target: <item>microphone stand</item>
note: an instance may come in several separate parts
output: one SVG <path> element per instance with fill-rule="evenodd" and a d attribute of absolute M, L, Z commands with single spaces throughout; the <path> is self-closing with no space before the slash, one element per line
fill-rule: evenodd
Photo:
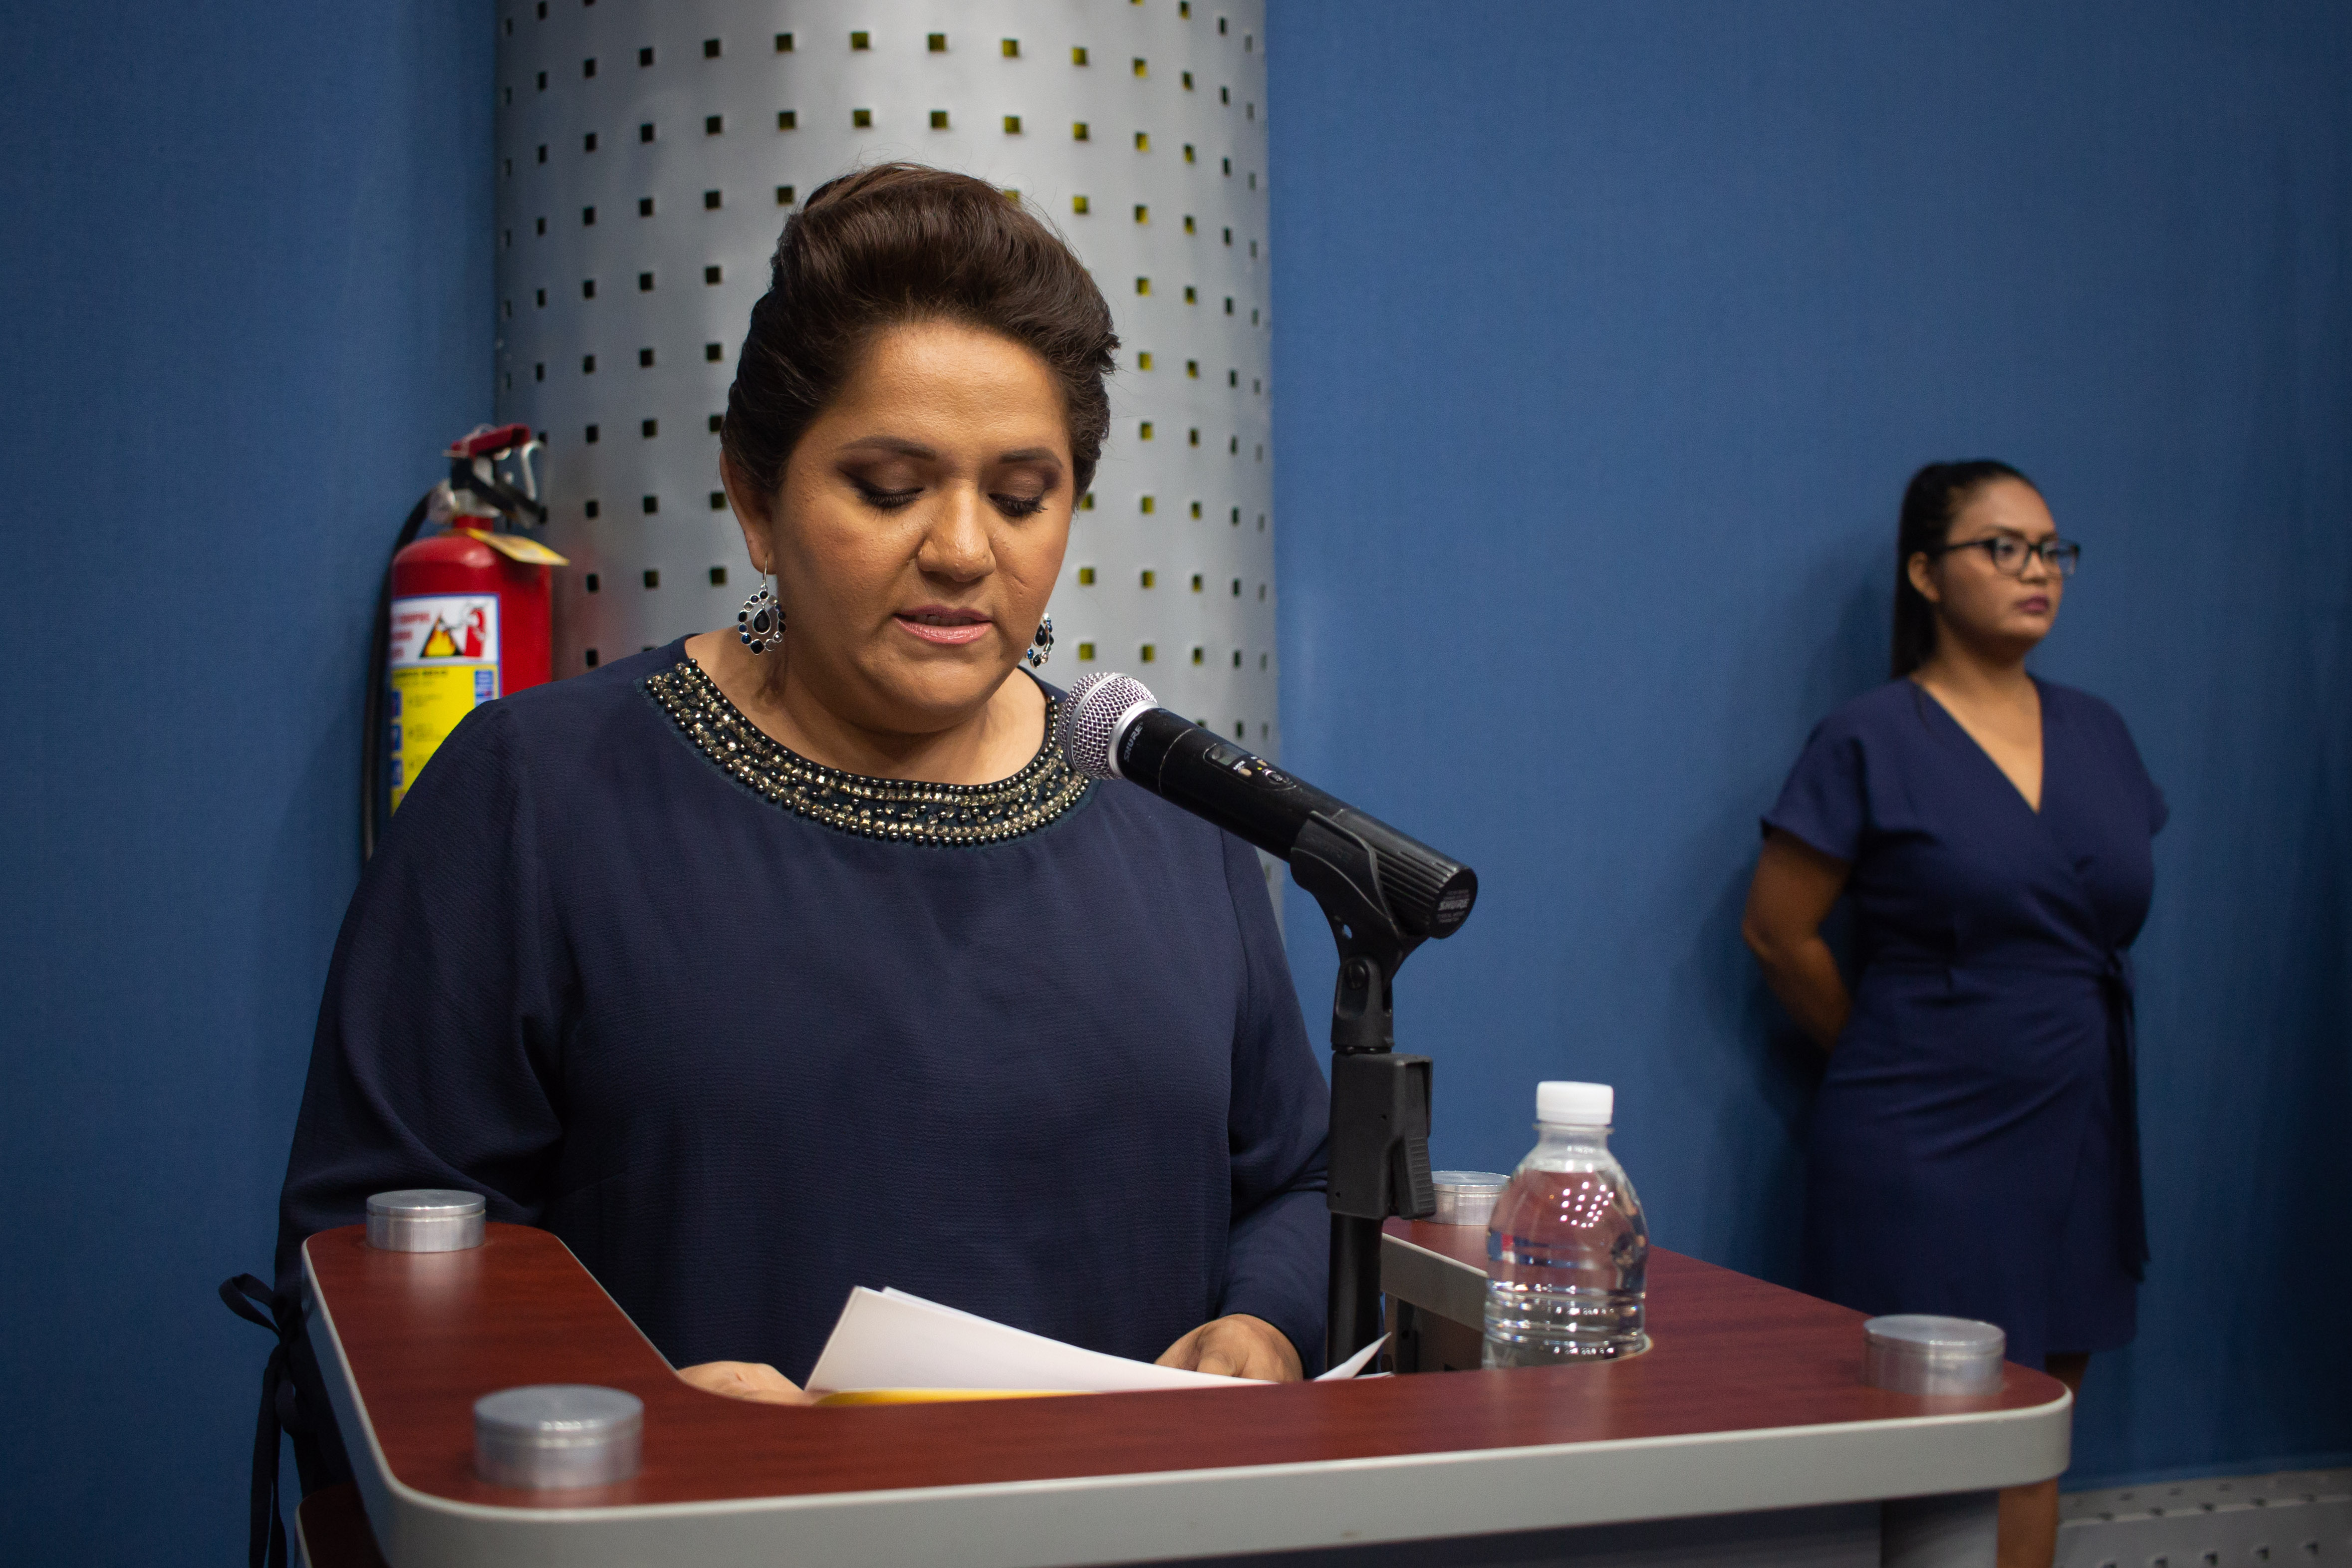
<path fill-rule="evenodd" d="M 1386 1217 L 1426 1218 L 1436 1207 L 1428 1152 L 1433 1065 L 1430 1058 L 1394 1052 L 1392 981 L 1403 960 L 1425 939 L 1403 930 L 1381 889 L 1378 856 L 1360 838 L 1318 812 L 1300 833 L 1288 857 L 1296 883 L 1317 899 L 1333 931 L 1340 958 L 1331 1026 L 1332 1061 L 1328 1196 L 1331 1231 L 1326 1344 L 1328 1363 L 1336 1365 L 1382 1332 L 1380 1303 L 1381 1229 Z"/>

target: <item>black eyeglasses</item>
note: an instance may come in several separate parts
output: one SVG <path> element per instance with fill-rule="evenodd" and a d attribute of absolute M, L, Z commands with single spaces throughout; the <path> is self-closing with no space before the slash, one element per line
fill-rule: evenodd
<path fill-rule="evenodd" d="M 2062 577 L 2074 575 L 2082 552 L 2079 543 L 2053 537 L 2032 544 L 2012 535 L 2002 534 L 1981 539 L 1946 544 L 1927 552 L 1934 557 L 1962 550 L 1982 549 L 1997 572 L 2014 577 L 2021 576 L 2029 559 L 2038 554 L 2048 569 Z"/>

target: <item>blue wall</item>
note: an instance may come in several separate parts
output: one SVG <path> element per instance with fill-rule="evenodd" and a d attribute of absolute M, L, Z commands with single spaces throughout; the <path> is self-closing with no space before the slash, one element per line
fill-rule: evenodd
<path fill-rule="evenodd" d="M 1996 451 L 2036 472 L 2089 561 L 2042 668 L 2118 702 L 2174 802 L 2142 967 L 2157 1263 L 2140 1344 L 2094 1367 L 2082 1421 L 2080 1476 L 2263 1464 L 2352 1448 L 2352 1363 L 2321 1331 L 2348 1288 L 2345 832 L 2352 425 L 2346 199 L 2352 29 L 2336 7 L 1715 5 L 1364 5 L 1277 0 L 1271 29 L 1287 755 L 1304 772 L 1481 865 L 1486 901 L 1465 934 L 1416 958 L 1402 984 L 1404 1043 L 1440 1058 L 1440 1155 L 1499 1165 L 1519 1153 L 1536 1078 L 1599 1076 L 1622 1086 L 1622 1138 L 1665 1245 L 1786 1278 L 1810 1067 L 1759 989 L 1735 931 L 1759 810 L 1812 719 L 1879 675 L 1886 542 L 1896 487 L 1923 457 Z M 12 765 L 0 772 L 0 1177 L 5 1177 L 0 1538 L 29 1561 L 220 1561 L 242 1549 L 242 1468 L 263 1338 L 211 1300 L 222 1274 L 268 1264 L 274 1197 L 329 941 L 351 882 L 362 637 L 381 553 L 444 442 L 489 406 L 489 33 L 479 5 L 170 6 L 144 0 L 96 14 L 18 6 L 0 68 L 0 289 L 9 300 L 0 464 L 19 519 L 0 597 Z M 1310 908 L 1293 902 L 1293 947 L 1313 1017 L 1325 1007 L 1331 964 Z"/>
<path fill-rule="evenodd" d="M 1462 934 L 1415 957 L 1401 982 L 1400 1043 L 1437 1058 L 1439 1163 L 1507 1168 L 1530 1143 L 1531 1085 L 1544 1076 L 1614 1080 L 1624 1153 L 1664 1245 L 1773 1278 L 1793 1278 L 1801 1135 L 1814 1070 L 1760 985 L 1736 931 L 1762 810 L 1816 718 L 1884 678 L 1895 500 L 1926 458 L 1998 454 L 2036 476 L 2085 563 L 2038 668 L 2117 704 L 2174 806 L 2141 958 L 2145 1105 L 2155 1258 L 2136 1346 L 2094 1363 L 2078 1422 L 2075 1479 L 2269 1464 L 2352 1450 L 2352 1354 L 2340 1329 L 2352 1282 L 2346 806 L 2352 763 L 2352 16 L 2332 5 L 1559 5 L 1277 0 L 1269 24 L 1283 702 L 1290 764 L 1482 868 L 1482 904 Z M 1331 950 L 1310 901 L 1291 890 L 1289 943 L 1311 1019 L 1328 1010 Z"/>
<path fill-rule="evenodd" d="M 44 1563 L 241 1562 L 244 1475 L 266 1336 L 224 1311 L 212 1287 L 233 1270 L 269 1271 L 276 1196 L 329 945 L 355 874 L 358 706 L 375 579 L 403 513 L 440 472 L 436 451 L 490 411 L 489 31 L 487 8 L 467 0 L 194 6 L 148 1 L 100 7 L 13 5 L 0 67 L 0 296 L 7 299 L 6 376 L 0 379 L 0 468 L 16 518 L 0 596 L 7 765 L 0 770 L 0 1190 L 1 1318 L 0 1556 Z"/>

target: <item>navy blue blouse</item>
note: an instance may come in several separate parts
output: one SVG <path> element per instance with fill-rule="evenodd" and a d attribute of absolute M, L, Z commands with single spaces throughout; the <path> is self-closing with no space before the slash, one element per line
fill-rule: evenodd
<path fill-rule="evenodd" d="M 1765 824 L 1849 863 L 1860 967 L 1850 1019 L 1829 1062 L 1810 1131 L 1805 1255 L 1809 1289 L 1866 1311 L 1959 1314 L 2000 1324 L 2015 1360 L 2117 1348 L 2135 1335 L 2137 1284 L 2147 1252 L 2136 1131 L 2133 987 L 2128 951 L 2147 916 L 2154 886 L 2151 844 L 2168 812 L 2119 714 L 2091 694 L 2041 681 L 2044 781 L 2038 812 L 1935 698 L 1906 679 L 1853 700 L 1817 726 Z"/>
<path fill-rule="evenodd" d="M 1282 1329 L 1311 1368 L 1319 1360 L 1326 1282 L 1325 1083 L 1304 1027 L 1257 859 L 1245 846 L 1139 788 L 1082 780 L 1048 742 L 1013 781 L 964 788 L 862 779 L 810 764 L 761 733 L 685 656 L 682 643 L 481 707 L 452 733 L 404 801 L 354 898 L 334 952 L 281 1205 L 279 1289 L 296 1285 L 303 1237 L 361 1218 L 369 1193 L 423 1185 L 484 1192 L 493 1218 L 548 1227 L 566 1243 L 674 1364 L 750 1359 L 804 1379 L 853 1286 L 894 1287 L 1091 1349 L 1149 1360 L 1202 1321 L 1247 1311 Z"/>

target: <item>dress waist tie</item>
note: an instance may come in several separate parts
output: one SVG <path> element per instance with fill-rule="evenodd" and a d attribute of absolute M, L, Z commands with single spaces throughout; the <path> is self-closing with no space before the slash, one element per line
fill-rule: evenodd
<path fill-rule="evenodd" d="M 2095 964 L 2079 959 L 2054 963 L 2020 962 L 2012 958 L 1991 963 L 1971 964 L 1925 953 L 1874 958 L 1864 971 L 1939 975 L 1948 986 L 1963 970 L 1992 974 L 2006 967 L 2044 973 L 2088 975 L 2099 983 L 2107 1016 L 2108 1067 L 2117 1121 L 2116 1130 L 2121 1261 L 2135 1279 L 2145 1279 L 2145 1264 L 2149 1260 L 2137 1101 L 2135 973 L 2128 952 L 2117 948 Z"/>
<path fill-rule="evenodd" d="M 2124 1262 L 2135 1279 L 2143 1279 L 2150 1254 L 2147 1241 L 2137 1097 L 2136 1005 L 2133 967 L 2127 951 L 2112 951 L 2099 979 L 2107 1003 L 2111 1073 L 2117 1112 Z"/>

